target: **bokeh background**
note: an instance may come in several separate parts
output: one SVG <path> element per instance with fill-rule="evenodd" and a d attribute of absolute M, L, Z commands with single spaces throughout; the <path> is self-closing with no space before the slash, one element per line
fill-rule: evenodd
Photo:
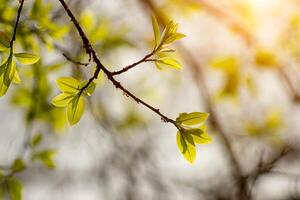
<path fill-rule="evenodd" d="M 180 32 L 188 36 L 172 46 L 176 49 L 176 57 L 182 64 L 182 70 L 164 69 L 159 71 L 153 63 L 145 63 L 117 77 L 127 88 L 139 97 L 159 109 L 171 118 L 176 118 L 179 112 L 209 111 L 208 129 L 213 139 L 213 143 L 197 146 L 197 161 L 192 165 L 186 162 L 176 146 L 176 128 L 161 121 L 159 117 L 142 106 L 137 104 L 114 88 L 104 75 L 99 79 L 97 89 L 88 102 L 87 110 L 79 123 L 72 127 L 68 125 L 64 109 L 54 108 L 50 100 L 59 93 L 54 81 L 60 76 L 72 76 L 83 79 L 91 76 L 95 65 L 89 64 L 86 68 L 68 60 L 87 62 L 87 57 L 75 29 L 58 1 L 26 0 L 15 45 L 19 51 L 39 52 L 41 61 L 33 66 L 19 66 L 22 84 L 11 86 L 6 96 L 0 98 L 0 165 L 5 170 L 17 158 L 21 156 L 26 160 L 27 169 L 18 175 L 24 186 L 24 200 L 97 200 L 101 199 L 122 200 L 159 199 L 164 200 L 227 199 L 291 200 L 300 198 L 299 169 L 300 154 L 299 150 L 300 110 L 300 1 L 296 0 L 109 0 L 72 0 L 66 1 L 80 22 L 105 65 L 114 71 L 137 61 L 152 50 L 153 38 L 151 15 L 155 15 L 162 27 L 171 19 L 178 23 Z M 42 133 L 43 139 L 39 149 L 50 149 L 56 152 L 53 158 L 56 168 L 48 169 L 42 162 L 30 160 L 31 150 L 26 144 L 36 133 Z M 0 0 L 0 30 L 8 33 L 12 32 L 19 3 L 15 1 Z"/>

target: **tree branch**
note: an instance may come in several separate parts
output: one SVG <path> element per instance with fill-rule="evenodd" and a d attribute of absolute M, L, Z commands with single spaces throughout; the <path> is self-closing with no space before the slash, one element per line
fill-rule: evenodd
<path fill-rule="evenodd" d="M 105 73 L 107 77 L 117 89 L 120 89 L 127 96 L 133 99 L 136 103 L 141 104 L 151 110 L 158 115 L 159 115 L 164 122 L 172 123 L 173 125 L 177 127 L 177 126 L 176 122 L 172 119 L 169 118 L 165 115 L 161 113 L 159 109 L 155 108 L 144 101 L 137 97 L 125 88 L 122 85 L 122 84 L 113 77 L 113 73 L 108 70 L 101 62 L 95 51 L 90 43 L 89 39 L 88 38 L 75 17 L 72 12 L 67 5 L 64 0 L 59 0 L 62 5 L 66 11 L 71 20 L 78 32 L 82 40 L 84 47 L 86 50 L 86 52 L 97 66 L 93 76 L 91 77 L 85 86 L 81 88 L 81 93 L 96 79 L 97 79 L 99 74 L 101 70 Z"/>
<path fill-rule="evenodd" d="M 13 47 L 13 44 L 15 40 L 18 26 L 21 14 L 23 7 L 23 3 L 24 5 L 25 0 L 21 0 L 19 1 L 20 3 L 20 7 L 19 5 L 17 17 L 15 24 L 12 38 L 10 42 L 10 46 Z"/>
<path fill-rule="evenodd" d="M 67 60 L 77 65 L 86 66 L 90 65 L 88 64 L 90 63 L 85 63 L 78 61 L 75 60 L 69 56 L 65 53 L 62 53 L 62 54 L 66 59 Z"/>

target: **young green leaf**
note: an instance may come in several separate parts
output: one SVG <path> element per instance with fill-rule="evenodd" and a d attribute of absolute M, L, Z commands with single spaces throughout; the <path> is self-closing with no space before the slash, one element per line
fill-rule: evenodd
<path fill-rule="evenodd" d="M 276 55 L 270 51 L 263 49 L 258 49 L 255 55 L 255 61 L 258 66 L 271 67 L 276 67 L 278 62 L 277 59 Z"/>
<path fill-rule="evenodd" d="M 59 88 L 62 92 L 69 93 L 75 93 L 79 91 L 80 85 L 79 81 L 71 77 L 63 77 L 58 79 L 57 78 L 56 82 Z"/>
<path fill-rule="evenodd" d="M 34 160 L 40 160 L 44 165 L 50 169 L 51 169 L 55 168 L 55 164 L 53 160 L 54 155 L 55 157 L 56 152 L 52 150 L 44 150 L 46 151 L 42 151 L 34 154 L 32 158 Z"/>
<path fill-rule="evenodd" d="M 181 153 L 182 153 L 186 160 L 192 164 L 195 160 L 196 156 L 196 149 L 193 137 L 190 136 L 190 135 L 183 133 L 182 133 L 178 131 L 177 134 L 176 138 L 177 142 L 177 145 Z"/>
<path fill-rule="evenodd" d="M 13 78 L 13 82 L 16 84 L 20 84 L 21 83 L 21 79 L 20 78 L 17 70 L 16 70 Z"/>
<path fill-rule="evenodd" d="M 80 95 L 77 95 L 73 97 L 73 98 L 70 102 L 67 107 L 67 114 L 69 123 L 72 125 L 76 124 L 79 121 L 83 114 L 84 110 L 84 106 L 85 106 L 84 102 L 84 98 Z"/>
<path fill-rule="evenodd" d="M 203 122 L 207 119 L 209 115 L 208 113 L 197 112 L 194 112 L 190 113 L 180 113 L 179 117 L 176 118 L 176 122 L 180 124 L 187 125 L 195 125 L 199 124 Z"/>
<path fill-rule="evenodd" d="M 43 138 L 43 137 L 42 133 L 38 132 L 38 133 L 34 135 L 31 139 L 30 144 L 33 148 L 34 147 L 38 146 L 41 142 Z"/>
<path fill-rule="evenodd" d="M 153 14 L 152 16 L 152 25 L 155 38 L 155 46 L 157 47 L 159 44 L 161 37 L 159 27 L 157 20 Z"/>
<path fill-rule="evenodd" d="M 36 55 L 28 53 L 15 53 L 14 55 L 15 57 L 18 61 L 19 62 L 24 65 L 30 65 L 35 63 L 39 61 L 40 57 Z"/>
<path fill-rule="evenodd" d="M 88 87 L 84 90 L 84 94 L 88 96 L 91 96 L 93 93 L 96 87 L 96 83 L 92 82 L 91 82 Z M 84 87 L 87 83 L 87 81 L 86 81 L 82 83 L 81 84 L 80 88 Z"/>
<path fill-rule="evenodd" d="M 174 34 L 170 36 L 167 38 L 166 37 L 165 44 L 169 44 L 181 39 L 185 37 L 186 37 L 186 35 L 179 33 L 174 33 Z"/>
<path fill-rule="evenodd" d="M 160 60 L 155 61 L 158 63 L 171 68 L 179 70 L 180 68 L 181 70 L 181 66 L 179 62 L 174 59 L 170 58 L 164 58 Z"/>
<path fill-rule="evenodd" d="M 16 71 L 16 67 L 15 63 L 12 58 L 11 55 L 7 60 L 6 59 L 0 67 L 0 96 L 3 96 L 7 91 L 14 77 Z"/>
<path fill-rule="evenodd" d="M 21 182 L 17 179 L 13 177 L 11 179 L 10 177 L 7 181 L 8 192 L 11 200 L 22 200 L 22 193 L 23 187 Z"/>
<path fill-rule="evenodd" d="M 26 166 L 23 160 L 19 158 L 15 160 L 11 168 L 12 172 L 16 173 L 19 172 L 20 172 L 26 169 Z"/>
<path fill-rule="evenodd" d="M 212 140 L 210 135 L 206 132 L 205 127 L 205 125 L 202 125 L 202 126 L 198 128 L 186 129 L 185 128 L 185 133 L 191 135 L 193 138 L 195 143 L 198 144 L 206 144 L 211 143 Z"/>
<path fill-rule="evenodd" d="M 5 33 L 1 31 L 0 32 L 0 49 L 4 50 L 10 47 L 10 40 L 6 33 Z"/>
<path fill-rule="evenodd" d="M 52 104 L 57 107 L 66 107 L 69 103 L 74 97 L 74 94 L 70 93 L 62 93 L 58 95 L 52 99 Z"/>
<path fill-rule="evenodd" d="M 0 184 L 0 200 L 4 200 L 4 198 L 5 186 L 2 184 Z"/>

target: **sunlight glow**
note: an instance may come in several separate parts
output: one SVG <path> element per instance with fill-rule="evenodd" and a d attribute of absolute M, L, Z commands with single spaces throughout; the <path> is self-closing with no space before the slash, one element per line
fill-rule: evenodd
<path fill-rule="evenodd" d="M 267 9 L 280 2 L 280 0 L 250 0 L 250 2 L 254 8 L 261 9 Z"/>

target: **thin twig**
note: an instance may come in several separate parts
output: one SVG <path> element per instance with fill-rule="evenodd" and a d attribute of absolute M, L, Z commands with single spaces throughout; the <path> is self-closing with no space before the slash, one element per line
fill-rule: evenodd
<path fill-rule="evenodd" d="M 19 5 L 17 17 L 15 24 L 12 38 L 10 42 L 10 46 L 12 49 L 13 45 L 14 41 L 15 41 L 17 30 L 19 23 L 20 18 L 23 7 L 24 1 L 26 0 L 22 0 L 18 1 L 20 2 L 20 7 Z"/>
<path fill-rule="evenodd" d="M 150 59 L 151 55 L 152 57 L 154 53 L 154 51 L 150 53 L 145 56 L 145 57 L 138 61 L 130 65 L 129 65 L 118 71 L 111 72 L 111 73 L 113 76 L 122 74 L 123 73 L 129 70 L 142 63 L 146 62 L 155 61 L 155 59 Z"/>
<path fill-rule="evenodd" d="M 69 56 L 65 53 L 62 53 L 62 54 L 66 59 L 67 60 L 77 65 L 86 66 L 90 65 L 88 64 L 90 63 L 85 63 L 78 61 L 75 60 Z"/>

